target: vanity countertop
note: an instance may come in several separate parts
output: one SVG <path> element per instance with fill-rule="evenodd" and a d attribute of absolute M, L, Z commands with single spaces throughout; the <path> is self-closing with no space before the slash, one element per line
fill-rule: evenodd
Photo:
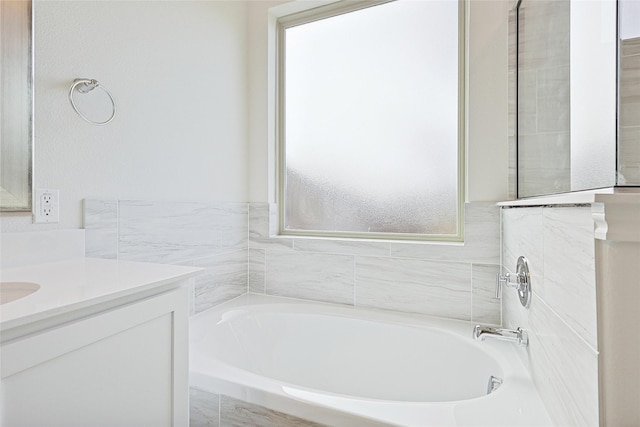
<path fill-rule="evenodd" d="M 86 315 L 91 311 L 97 311 L 108 308 L 116 302 L 127 303 L 129 299 L 143 298 L 176 287 L 183 280 L 200 274 L 204 269 L 194 267 L 92 258 L 81 258 L 69 260 L 0 270 L 0 282 L 28 282 L 40 285 L 40 289 L 35 293 L 0 306 L 0 331 L 4 332 L 10 329 L 61 316 L 74 312 Z"/>
<path fill-rule="evenodd" d="M 618 203 L 630 203 L 637 204 L 640 199 L 640 187 L 612 187 L 607 188 L 546 195 L 501 202 L 496 204 L 501 207 L 523 207 L 546 206 L 575 205 L 586 205 L 596 203 L 610 202 L 614 201 Z"/>

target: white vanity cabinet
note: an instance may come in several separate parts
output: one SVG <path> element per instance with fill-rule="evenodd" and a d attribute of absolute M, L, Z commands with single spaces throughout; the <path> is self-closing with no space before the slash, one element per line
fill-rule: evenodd
<path fill-rule="evenodd" d="M 101 298 L 92 298 L 95 304 L 81 303 L 72 310 L 48 310 L 53 316 L 43 316 L 32 322 L 25 321 L 3 332 L 0 356 L 0 426 L 110 426 L 188 426 L 188 313 L 187 280 L 173 276 L 174 281 L 160 281 L 159 287 L 154 287 L 144 280 L 133 280 L 146 285 L 130 287 L 123 295 L 122 289 L 112 298 L 100 292 Z M 165 266 L 182 269 L 187 277 L 198 270 L 186 267 Z"/>

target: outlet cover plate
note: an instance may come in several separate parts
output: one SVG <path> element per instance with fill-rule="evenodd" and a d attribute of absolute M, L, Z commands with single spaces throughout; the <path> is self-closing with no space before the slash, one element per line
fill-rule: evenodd
<path fill-rule="evenodd" d="M 59 189 L 36 189 L 35 196 L 34 223 L 59 223 Z"/>

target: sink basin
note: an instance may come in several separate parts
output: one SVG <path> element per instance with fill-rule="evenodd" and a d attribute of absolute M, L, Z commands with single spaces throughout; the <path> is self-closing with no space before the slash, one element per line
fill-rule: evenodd
<path fill-rule="evenodd" d="M 40 285 L 35 283 L 25 282 L 0 282 L 0 304 L 8 303 L 25 297 L 35 292 L 40 289 Z"/>

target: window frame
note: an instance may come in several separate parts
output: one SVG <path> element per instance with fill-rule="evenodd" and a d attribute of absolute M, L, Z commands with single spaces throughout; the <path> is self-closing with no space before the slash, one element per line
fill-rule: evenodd
<path fill-rule="evenodd" d="M 464 207 L 466 187 L 466 180 L 467 102 L 468 71 L 466 58 L 467 54 L 467 14 L 468 0 L 458 0 L 458 76 L 457 181 L 457 234 L 436 234 L 381 232 L 363 232 L 285 229 L 286 156 L 285 125 L 285 89 L 286 69 L 285 64 L 286 30 L 296 26 L 392 2 L 397 0 L 342 0 L 279 17 L 276 22 L 276 95 L 275 99 L 276 103 L 276 197 L 278 209 L 278 235 L 290 237 L 309 237 L 338 238 L 391 241 L 460 242 L 464 242 Z"/>

